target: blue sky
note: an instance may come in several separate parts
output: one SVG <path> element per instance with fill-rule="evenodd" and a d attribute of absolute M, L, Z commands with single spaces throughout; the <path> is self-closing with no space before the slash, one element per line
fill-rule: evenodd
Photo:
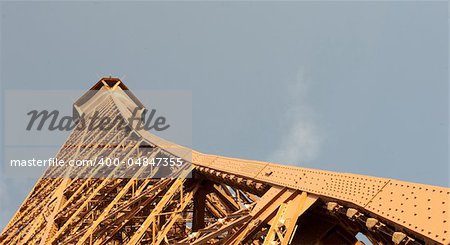
<path fill-rule="evenodd" d="M 120 76 L 131 90 L 181 89 L 192 91 L 193 148 L 208 153 L 270 161 L 307 167 L 393 178 L 449 187 L 448 149 L 448 2 L 384 2 L 373 2 L 117 2 L 107 3 L 1 2 L 1 91 L 27 89 L 56 90 L 84 90 L 92 86 L 102 75 Z M 35 179 L 9 178 L 0 172 L 0 227 L 4 226 L 34 184 Z"/>

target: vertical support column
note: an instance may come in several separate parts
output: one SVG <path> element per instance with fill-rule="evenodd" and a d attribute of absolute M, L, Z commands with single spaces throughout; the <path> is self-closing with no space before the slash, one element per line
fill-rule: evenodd
<path fill-rule="evenodd" d="M 205 216 L 206 200 L 206 196 L 207 192 L 204 185 L 195 194 L 193 202 L 194 208 L 193 212 L 192 225 L 192 231 L 194 232 L 205 227 Z"/>
<path fill-rule="evenodd" d="M 157 224 L 158 222 L 158 230 L 161 230 L 166 222 L 166 215 L 160 215 L 160 217 L 159 215 L 157 220 L 158 220 Z"/>
<path fill-rule="evenodd" d="M 63 203 L 65 198 L 64 195 L 64 191 L 69 183 L 70 179 L 66 178 L 64 178 L 61 183 L 56 190 L 54 195 L 56 198 L 56 203 L 52 211 L 51 215 L 47 219 L 47 225 L 46 223 L 45 229 L 42 234 L 42 238 L 41 239 L 40 244 L 45 244 L 50 237 L 48 236 L 52 235 L 55 230 L 55 222 L 54 220 L 57 214 L 60 210 L 61 206 Z M 34 232 L 30 232 L 29 234 L 34 234 Z"/>

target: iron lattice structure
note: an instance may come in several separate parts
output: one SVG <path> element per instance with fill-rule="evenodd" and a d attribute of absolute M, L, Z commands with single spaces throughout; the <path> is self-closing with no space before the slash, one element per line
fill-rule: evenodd
<path fill-rule="evenodd" d="M 86 167 L 69 175 L 64 175 L 66 168 L 49 168 L 39 181 L 0 235 L 0 244 L 284 244 L 363 244 L 355 236 L 362 232 L 373 244 L 449 244 L 449 206 L 450 192 L 449 188 L 406 182 L 398 180 L 280 165 L 266 162 L 244 160 L 200 153 L 169 142 L 142 130 L 138 130 L 128 125 L 126 130 L 92 131 L 74 129 L 57 155 L 61 160 L 81 156 L 89 158 L 114 156 L 122 159 L 129 158 L 162 156 L 183 158 L 183 164 L 178 167 L 165 168 L 167 178 L 156 177 L 160 169 L 111 167 L 97 166 L 90 168 Z M 74 114 L 91 114 L 96 111 L 103 115 L 118 116 L 127 118 L 134 109 L 144 110 L 143 106 L 118 78 L 103 78 L 74 104 Z M 109 176 L 131 171 L 131 177 L 115 178 Z M 96 177 L 101 172 L 103 177 Z"/>

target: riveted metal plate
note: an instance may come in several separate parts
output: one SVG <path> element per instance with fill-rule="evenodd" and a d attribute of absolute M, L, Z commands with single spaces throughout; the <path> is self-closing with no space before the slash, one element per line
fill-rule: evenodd
<path fill-rule="evenodd" d="M 312 169 L 281 165 L 263 162 L 242 160 L 217 156 L 213 159 L 203 156 L 198 158 L 199 162 L 193 162 L 199 166 L 207 166 L 213 169 L 249 178 L 265 183 L 304 191 L 321 196 L 354 204 L 374 214 L 384 218 L 398 227 L 408 229 L 430 239 L 432 241 L 446 244 L 450 242 L 449 231 L 449 217 L 450 189 L 448 188 L 425 185 L 369 176 Z M 205 159 L 207 164 L 202 163 L 200 159 Z"/>
<path fill-rule="evenodd" d="M 391 180 L 366 206 L 365 209 L 373 212 L 388 220 L 390 220 L 404 227 L 426 236 L 433 240 L 446 244 L 450 242 L 449 231 L 450 233 L 450 217 L 449 213 L 450 207 L 450 190 L 447 188 L 407 182 L 395 180 Z"/>
<path fill-rule="evenodd" d="M 388 181 L 388 179 L 372 177 L 367 176 L 326 171 L 311 169 L 277 165 L 268 165 L 256 178 L 259 180 L 271 182 L 279 185 L 286 186 L 316 194 L 334 198 L 344 201 L 353 203 L 358 205 L 363 206 L 375 196 Z M 265 173 L 272 173 L 269 175 Z"/>

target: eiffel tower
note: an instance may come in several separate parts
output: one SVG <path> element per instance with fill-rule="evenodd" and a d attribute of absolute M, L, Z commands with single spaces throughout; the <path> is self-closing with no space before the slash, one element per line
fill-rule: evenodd
<path fill-rule="evenodd" d="M 450 244 L 449 188 L 407 182 L 391 179 L 297 167 L 204 154 L 167 141 L 131 125 L 126 125 L 122 131 L 115 127 L 108 130 L 90 130 L 76 127 L 55 157 L 65 160 L 79 156 L 87 159 L 113 157 L 122 160 L 145 157 L 149 159 L 177 159 L 178 163 L 164 166 L 153 165 L 130 167 L 126 165 L 98 165 L 79 168 L 75 171 L 69 167 L 49 167 L 4 229 L 0 236 L 0 244 L 284 244 L 365 244 L 357 239 L 357 234 L 364 234 L 372 244 Z M 78 116 L 97 114 L 126 119 L 133 110 L 144 111 L 144 106 L 118 78 L 103 78 L 74 104 L 74 114 Z"/>

